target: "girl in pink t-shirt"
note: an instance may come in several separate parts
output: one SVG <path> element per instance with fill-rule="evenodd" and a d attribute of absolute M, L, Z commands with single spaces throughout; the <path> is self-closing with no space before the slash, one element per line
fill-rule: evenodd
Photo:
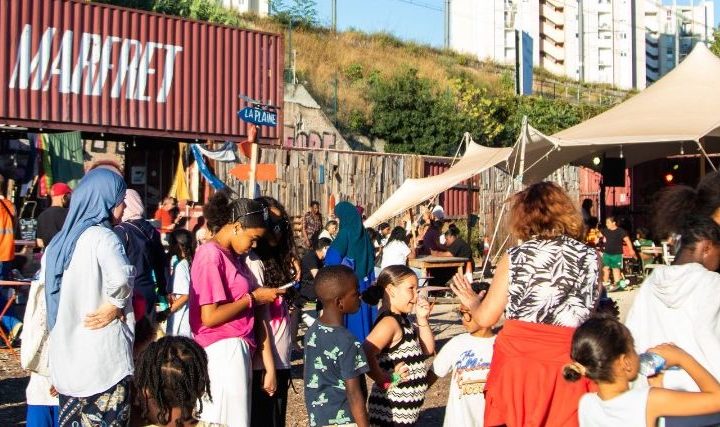
<path fill-rule="evenodd" d="M 189 302 L 189 320 L 194 339 L 204 348 L 208 356 L 208 370 L 210 379 L 212 400 L 205 396 L 202 401 L 201 421 L 229 426 L 248 426 L 250 418 L 250 392 L 252 369 L 252 354 L 256 347 L 268 355 L 267 360 L 272 360 L 270 336 L 267 332 L 267 309 L 256 310 L 259 306 L 273 302 L 284 291 L 270 288 L 258 288 L 252 274 L 246 266 L 244 257 L 253 245 L 264 234 L 267 211 L 259 204 L 249 199 L 235 198 L 224 190 L 213 194 L 204 209 L 204 215 L 214 238 L 197 249 L 191 271 L 191 286 Z M 274 366 L 270 363 L 266 368 L 264 386 L 269 393 L 273 393 L 276 386 Z M 255 323 L 258 316 L 264 321 Z M 256 334 L 262 339 L 256 343 Z"/>

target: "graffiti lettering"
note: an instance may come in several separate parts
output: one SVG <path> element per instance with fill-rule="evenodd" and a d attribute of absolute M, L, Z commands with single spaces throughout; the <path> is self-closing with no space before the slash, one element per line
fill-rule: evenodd
<path fill-rule="evenodd" d="M 321 134 L 315 131 L 305 132 L 304 130 L 296 133 L 296 137 L 290 136 L 286 138 L 284 146 L 288 148 L 303 148 L 326 149 L 336 149 L 336 141 L 337 137 L 335 133 L 329 132 L 324 132 Z"/>

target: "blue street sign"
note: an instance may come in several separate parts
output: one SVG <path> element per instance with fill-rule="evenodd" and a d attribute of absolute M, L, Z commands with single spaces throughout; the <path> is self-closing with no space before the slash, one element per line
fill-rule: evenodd
<path fill-rule="evenodd" d="M 265 110 L 258 108 L 250 107 L 246 107 L 239 111 L 238 115 L 241 120 L 261 126 L 266 126 L 277 127 L 277 113 L 275 112 Z"/>

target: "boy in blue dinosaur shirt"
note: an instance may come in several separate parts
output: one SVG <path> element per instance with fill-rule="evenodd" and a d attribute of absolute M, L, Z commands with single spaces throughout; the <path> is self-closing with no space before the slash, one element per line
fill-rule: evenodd
<path fill-rule="evenodd" d="M 360 427 L 368 426 L 366 400 L 361 382 L 366 380 L 364 375 L 369 369 L 365 355 L 359 342 L 343 325 L 343 315 L 357 312 L 360 306 L 360 297 L 357 280 L 353 270 L 345 266 L 340 265 L 322 268 L 315 277 L 314 284 L 316 294 L 323 306 L 323 314 L 306 332 L 304 341 L 305 347 L 304 365 L 305 401 L 311 427 L 356 425 Z"/>

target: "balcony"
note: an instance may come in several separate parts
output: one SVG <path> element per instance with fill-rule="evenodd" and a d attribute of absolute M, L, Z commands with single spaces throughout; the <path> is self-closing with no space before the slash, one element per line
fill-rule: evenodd
<path fill-rule="evenodd" d="M 651 40 L 646 39 L 646 55 L 654 57 L 657 60 L 660 54 L 659 50 L 658 45 L 657 43 L 654 44 L 649 41 Z"/>
<path fill-rule="evenodd" d="M 565 75 L 565 67 L 563 62 L 554 61 L 552 58 L 541 55 L 541 65 L 547 70 L 554 74 L 559 75 Z"/>
<path fill-rule="evenodd" d="M 542 3 L 540 11 L 541 21 L 546 20 L 556 25 L 562 26 L 565 23 L 564 10 L 562 7 L 557 7 L 549 3 Z"/>
<path fill-rule="evenodd" d="M 564 30 L 562 26 L 559 27 L 554 24 L 550 23 L 546 21 L 541 21 L 540 26 L 540 33 L 541 37 L 547 38 L 551 40 L 557 44 L 563 44 L 565 41 L 565 34 Z"/>
<path fill-rule="evenodd" d="M 541 39 L 540 46 L 540 51 L 546 55 L 551 57 L 557 61 L 564 61 L 565 54 L 564 45 L 559 45 L 550 40 L 545 39 Z"/>

